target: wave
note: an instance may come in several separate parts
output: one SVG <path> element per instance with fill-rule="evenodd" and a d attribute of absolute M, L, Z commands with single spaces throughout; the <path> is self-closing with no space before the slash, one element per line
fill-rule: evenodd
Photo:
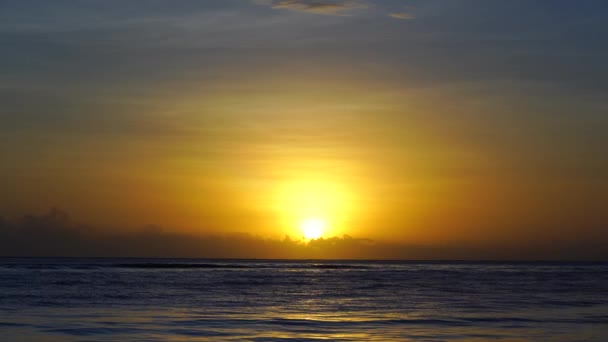
<path fill-rule="evenodd" d="M 145 269 L 244 269 L 323 269 L 346 270 L 351 269 L 355 270 L 360 269 L 369 269 L 373 267 L 367 265 L 312 263 L 305 262 L 289 263 L 261 263 L 247 262 L 239 263 L 235 262 L 217 263 L 192 263 L 188 262 L 184 263 L 150 262 L 136 263 L 127 263 L 107 263 L 73 264 L 69 263 L 61 264 L 35 264 L 23 265 L 19 264 L 1 265 L 0 266 L 5 268 L 12 269 L 43 270 L 96 270 L 104 268 L 122 268 Z"/>
<path fill-rule="evenodd" d="M 119 264 L 107 265 L 108 267 L 127 268 L 152 269 L 197 269 L 220 268 L 238 269 L 251 268 L 258 268 L 247 265 L 239 264 L 219 264 L 197 263 L 125 263 L 123 264 Z"/>

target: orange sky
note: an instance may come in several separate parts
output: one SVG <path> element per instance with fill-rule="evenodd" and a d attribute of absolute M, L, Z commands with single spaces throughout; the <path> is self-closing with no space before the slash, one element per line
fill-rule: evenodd
<path fill-rule="evenodd" d="M 388 1 L 383 6 L 334 7 L 327 11 L 300 6 L 286 8 L 245 1 L 174 6 L 153 6 L 130 14 L 109 3 L 96 22 L 87 21 L 90 9 L 68 4 L 58 21 L 40 22 L 34 9 L 19 5 L 7 10 L 32 26 L 12 20 L 0 24 L 0 33 L 13 37 L 11 53 L 0 58 L 7 81 L 0 91 L 5 103 L 0 119 L 0 188 L 0 215 L 10 218 L 58 207 L 68 211 L 75 221 L 110 231 L 126 231 L 151 223 L 173 232 L 201 235 L 241 232 L 271 238 L 302 238 L 301 222 L 310 218 L 324 221 L 324 237 L 348 235 L 390 243 L 431 246 L 492 246 L 502 243 L 527 245 L 541 241 L 608 241 L 606 205 L 608 201 L 608 160 L 605 155 L 608 104 L 592 74 L 604 75 L 608 70 L 593 57 L 605 53 L 590 41 L 533 31 L 538 18 L 531 14 L 523 17 L 523 28 L 510 21 L 500 28 L 480 21 L 475 28 L 450 16 L 457 15 L 475 20 L 465 6 L 445 7 L 416 2 L 408 16 L 395 16 L 399 4 Z M 565 46 L 578 42 L 577 52 L 590 63 L 575 63 L 559 49 L 522 40 L 530 36 Z M 487 9 L 490 16 L 514 9 L 505 4 Z M 559 67 L 561 78 L 544 62 L 549 59 Z M 576 11 L 571 26 L 585 25 L 577 20 Z"/>

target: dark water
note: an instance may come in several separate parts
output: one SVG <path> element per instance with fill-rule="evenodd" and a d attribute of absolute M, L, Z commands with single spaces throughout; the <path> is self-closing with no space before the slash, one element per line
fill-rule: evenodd
<path fill-rule="evenodd" d="M 336 262 L 240 261 L 147 259 L 0 259 L 0 341 L 151 341 L 242 340 L 265 341 L 298 340 L 459 341 L 608 341 L 608 263 L 497 263 Z"/>

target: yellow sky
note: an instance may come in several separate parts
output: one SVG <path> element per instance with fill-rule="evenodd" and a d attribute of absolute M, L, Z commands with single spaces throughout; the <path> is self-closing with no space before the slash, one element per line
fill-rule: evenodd
<path fill-rule="evenodd" d="M 340 79 L 330 72 L 324 77 L 292 74 L 275 78 L 268 83 L 262 75 L 256 85 L 227 82 L 211 93 L 197 91 L 196 85 L 152 99 L 151 111 L 133 114 L 141 125 L 149 121 L 161 126 L 139 136 L 117 133 L 111 141 L 100 141 L 96 134 L 73 137 L 77 144 L 64 137 L 52 137 L 28 171 L 13 177 L 24 186 L 15 188 L 17 203 L 27 203 L 27 210 L 43 210 L 48 204 L 68 208 L 80 220 L 129 227 L 152 223 L 178 230 L 204 234 L 213 233 L 243 232 L 275 238 L 287 235 L 297 238 L 302 237 L 301 220 L 316 218 L 326 221 L 324 237 L 348 235 L 391 241 L 428 244 L 497 240 L 517 237 L 519 228 L 560 222 L 560 212 L 551 209 L 559 205 L 565 206 L 569 216 L 585 209 L 576 204 L 554 203 L 554 185 L 571 190 L 570 195 L 593 200 L 592 196 L 575 184 L 558 184 L 560 180 L 542 180 L 536 175 L 520 175 L 518 170 L 528 166 L 512 163 L 513 152 L 489 146 L 498 124 L 486 125 L 483 112 L 498 107 L 474 98 L 460 98 L 461 94 L 451 89 L 410 92 L 407 82 L 396 88 L 393 84 L 378 85 L 371 80 Z"/>

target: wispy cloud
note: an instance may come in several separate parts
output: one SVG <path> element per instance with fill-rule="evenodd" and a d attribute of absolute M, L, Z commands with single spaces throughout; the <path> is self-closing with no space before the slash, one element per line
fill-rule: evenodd
<path fill-rule="evenodd" d="M 396 13 L 392 13 L 388 14 L 388 16 L 396 19 L 405 20 L 410 20 L 415 18 L 416 17 L 412 14 L 407 12 L 394 12 Z"/>
<path fill-rule="evenodd" d="M 312 13 L 326 15 L 342 15 L 350 11 L 360 9 L 364 9 L 368 7 L 365 3 L 355 0 L 255 0 L 254 3 L 261 5 L 267 5 L 274 9 L 280 9 L 289 10 Z"/>

